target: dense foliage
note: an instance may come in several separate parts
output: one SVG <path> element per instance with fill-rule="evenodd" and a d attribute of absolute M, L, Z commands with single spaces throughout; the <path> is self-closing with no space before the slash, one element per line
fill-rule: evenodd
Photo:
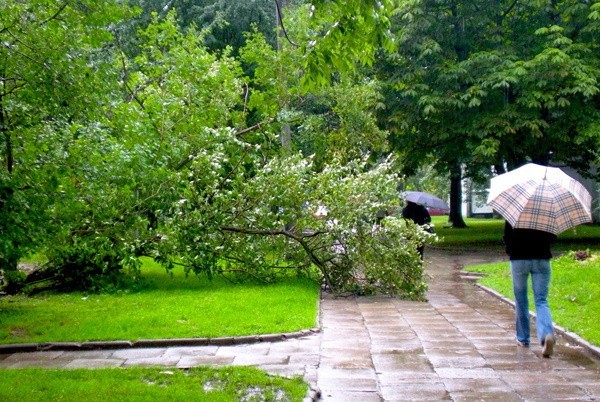
<path fill-rule="evenodd" d="M 168 268 L 179 263 L 195 274 L 228 276 L 231 280 L 254 279 L 269 282 L 289 273 L 322 279 L 331 291 L 384 292 L 414 298 L 423 298 L 422 268 L 415 246 L 431 238 L 425 231 L 392 217 L 374 226 L 376 213 L 397 204 L 395 160 L 370 156 L 369 138 L 376 138 L 376 151 L 385 151 L 384 133 L 376 129 L 372 106 L 377 100 L 374 83 L 347 76 L 330 89 L 312 95 L 311 104 L 319 105 L 319 114 L 306 104 L 299 86 L 302 74 L 296 65 L 285 62 L 299 58 L 298 48 L 275 50 L 256 29 L 237 59 L 227 47 L 216 54 L 204 45 L 206 32 L 180 27 L 176 9 L 150 15 L 148 23 L 126 44 L 122 35 L 149 15 L 143 13 L 133 25 L 131 11 L 116 2 L 61 4 L 39 0 L 28 3 L 3 4 L 2 17 L 3 86 L 0 101 L 3 122 L 2 169 L 1 261 L 5 280 L 14 286 L 17 262 L 33 251 L 47 259 L 35 278 L 50 278 L 65 289 L 102 289 L 117 284 L 125 268 L 135 276 L 142 256 L 150 256 Z M 294 143 L 282 146 L 280 130 L 294 124 Z M 273 73 L 273 66 L 281 66 L 282 79 Z M 321 137 L 321 148 L 307 139 Z M 49 41 L 40 47 L 42 35 Z"/>
<path fill-rule="evenodd" d="M 72 5 L 41 0 L 28 2 L 3 2 L 0 8 L 0 80 L 0 133 L 2 140 L 0 152 L 0 266 L 4 269 L 15 269 L 17 262 L 26 254 L 37 249 L 49 239 L 71 229 L 74 219 L 84 225 L 89 216 L 78 214 L 83 210 L 92 211 L 90 202 L 104 203 L 107 197 L 94 197 L 111 191 L 106 184 L 97 180 L 100 174 L 115 167 L 112 160 L 103 158 L 106 148 L 100 137 L 105 130 L 98 118 L 100 113 L 114 98 L 117 88 L 117 76 L 103 47 L 112 37 L 106 28 L 126 15 L 128 10 L 109 2 L 103 5 L 93 1 L 82 1 Z M 95 216 L 100 222 L 108 212 L 99 208 L 93 208 Z M 100 145 L 97 149 L 83 145 L 90 140 Z"/>

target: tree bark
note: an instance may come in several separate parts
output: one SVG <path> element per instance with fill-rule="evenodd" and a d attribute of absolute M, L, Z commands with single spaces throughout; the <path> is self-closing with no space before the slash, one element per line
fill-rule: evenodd
<path fill-rule="evenodd" d="M 282 50 L 281 40 L 286 36 L 286 34 L 283 27 L 283 23 L 282 19 L 283 15 L 282 11 L 285 6 L 285 0 L 276 0 L 276 22 L 278 29 L 277 43 L 277 47 L 278 51 Z M 288 123 L 284 123 L 281 129 L 281 142 L 282 148 L 286 151 L 291 150 L 291 128 Z M 283 70 L 281 66 L 278 73 L 279 82 L 283 87 Z M 285 100 L 281 96 L 280 103 L 280 107 L 285 107 Z M 280 92 L 283 93 L 283 90 Z"/>
<path fill-rule="evenodd" d="M 451 169 L 450 174 L 451 185 L 450 188 L 450 211 L 449 220 L 452 224 L 452 228 L 466 228 L 467 226 L 463 219 L 462 212 L 462 173 L 460 164 L 458 164 Z"/>
<path fill-rule="evenodd" d="M 3 99 L 0 94 L 0 131 L 4 140 L 5 144 L 5 148 L 6 168 L 8 173 L 11 174 L 12 172 L 14 163 L 11 136 L 8 130 L 7 125 L 8 124 L 5 120 L 5 111 L 3 105 Z"/>

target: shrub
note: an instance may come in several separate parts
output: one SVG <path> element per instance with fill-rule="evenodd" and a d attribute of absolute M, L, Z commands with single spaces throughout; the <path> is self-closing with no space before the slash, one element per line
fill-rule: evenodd
<path fill-rule="evenodd" d="M 579 261 L 583 261 L 588 259 L 592 257 L 592 255 L 591 251 L 587 250 L 580 250 L 576 251 L 570 252 L 575 260 Z"/>
<path fill-rule="evenodd" d="M 21 291 L 25 285 L 26 275 L 24 272 L 17 269 L 18 270 L 0 270 L 0 289 L 9 294 L 13 294 L 17 293 Z"/>

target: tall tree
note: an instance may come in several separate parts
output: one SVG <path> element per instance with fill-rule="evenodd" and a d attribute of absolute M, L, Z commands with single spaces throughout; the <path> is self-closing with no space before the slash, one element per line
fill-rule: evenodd
<path fill-rule="evenodd" d="M 555 159 L 586 170 L 597 157 L 598 137 L 590 131 L 591 124 L 598 119 L 598 54 L 594 31 L 594 6 L 576 1 L 555 2 L 513 1 L 423 1 L 401 2 L 395 19 L 399 49 L 380 70 L 390 84 L 387 94 L 390 115 L 386 120 L 397 148 L 403 152 L 409 168 L 416 166 L 429 155 L 435 156 L 438 169 L 449 171 L 451 175 L 451 219 L 454 226 L 464 226 L 460 210 L 460 181 L 463 168 L 469 177 L 491 165 L 518 164 L 531 160 L 547 163 L 551 150 Z"/>
<path fill-rule="evenodd" d="M 433 155 L 438 171 L 449 173 L 451 183 L 450 208 L 450 219 L 455 227 L 465 227 L 461 211 L 461 181 L 463 177 L 463 166 L 472 159 L 473 141 L 468 135 L 468 126 L 477 112 L 464 100 L 463 93 L 468 86 L 468 79 L 476 71 L 466 71 L 461 67 L 483 44 L 495 7 L 482 7 L 475 3 L 418 1 L 414 2 L 401 2 L 394 26 L 397 31 L 398 53 L 387 58 L 387 65 L 382 65 L 381 71 L 390 84 L 390 89 L 386 92 L 390 107 L 384 117 L 387 126 L 392 132 L 391 139 L 397 149 L 401 152 L 406 163 L 405 168 L 409 173 Z"/>
<path fill-rule="evenodd" d="M 482 154 L 495 152 L 495 156 L 510 167 L 518 166 L 529 160 L 546 165 L 550 162 L 566 164 L 577 169 L 584 175 L 590 174 L 590 165 L 600 159 L 600 133 L 592 128 L 600 116 L 600 55 L 593 16 L 593 5 L 575 1 L 555 2 L 551 0 L 542 7 L 516 7 L 514 14 L 507 15 L 502 26 L 511 46 L 506 46 L 504 58 L 482 75 L 476 85 L 486 91 L 486 97 L 494 96 L 503 101 L 496 103 L 496 109 L 482 118 L 477 127 L 482 130 L 484 139 L 477 151 Z M 527 27 L 528 20 L 537 22 Z"/>
<path fill-rule="evenodd" d="M 336 159 L 345 162 L 368 154 L 385 155 L 389 150 L 387 143 L 387 133 L 378 127 L 375 111 L 382 107 L 379 82 L 371 78 L 349 72 L 340 72 L 331 85 L 314 88 L 307 93 L 302 87 L 303 70 L 298 68 L 302 58 L 301 50 L 289 43 L 282 42 L 282 49 L 277 52 L 269 46 L 261 34 L 255 33 L 249 37 L 247 46 L 241 50 L 241 57 L 251 71 L 251 88 L 247 105 L 255 118 L 261 116 L 258 121 L 272 121 L 279 127 L 289 125 L 291 129 L 291 149 L 302 151 L 304 155 L 312 155 L 317 169 Z M 297 14 L 289 13 L 292 17 L 288 22 L 291 35 L 295 35 L 302 27 Z"/>

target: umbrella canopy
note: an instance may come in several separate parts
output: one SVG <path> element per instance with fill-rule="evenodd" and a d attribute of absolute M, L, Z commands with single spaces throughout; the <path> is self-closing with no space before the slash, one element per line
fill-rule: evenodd
<path fill-rule="evenodd" d="M 407 191 L 403 193 L 405 200 L 413 202 L 424 206 L 430 208 L 445 210 L 449 210 L 449 207 L 446 202 L 439 198 L 431 194 L 426 192 L 412 191 Z"/>
<path fill-rule="evenodd" d="M 519 168 L 491 179 L 491 186 L 487 202 L 515 228 L 534 229 L 557 234 L 571 227 L 591 221 L 591 196 L 584 186 L 558 168 L 548 167 L 530 163 Z"/>

